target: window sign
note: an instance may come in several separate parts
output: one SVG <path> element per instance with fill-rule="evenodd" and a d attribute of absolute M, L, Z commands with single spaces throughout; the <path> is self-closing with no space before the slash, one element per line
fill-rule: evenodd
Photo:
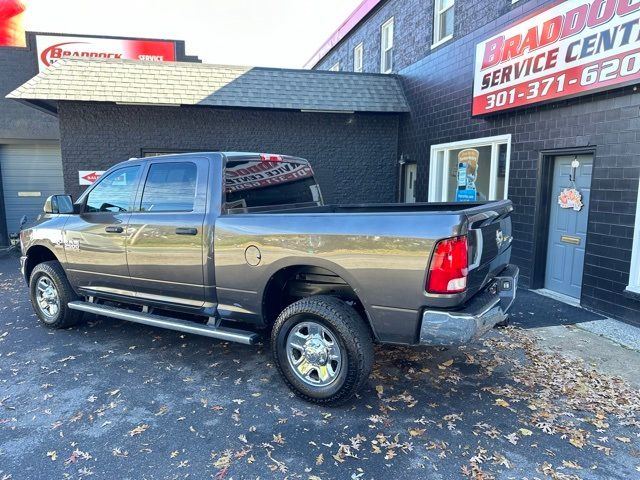
<path fill-rule="evenodd" d="M 432 146 L 431 151 L 428 200 L 432 202 L 469 202 L 495 200 L 507 198 L 510 146 L 510 135 L 493 137 Z"/>
<path fill-rule="evenodd" d="M 640 2 L 633 0 L 576 0 L 572 1 L 555 2 L 533 15 L 528 16 L 504 31 L 478 44 L 476 50 L 474 82 L 473 115 L 480 115 L 571 96 L 577 96 L 596 91 L 610 89 L 640 81 L 640 52 L 638 48 L 638 39 L 640 35 Z"/>
<path fill-rule="evenodd" d="M 456 202 L 473 202 L 477 200 L 477 194 L 476 181 L 478 174 L 480 152 L 476 149 L 466 149 L 459 152 L 457 156 L 457 179 Z"/>

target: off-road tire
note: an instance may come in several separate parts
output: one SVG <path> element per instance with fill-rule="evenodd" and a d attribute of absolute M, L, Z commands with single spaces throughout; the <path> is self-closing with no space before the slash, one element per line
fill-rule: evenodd
<path fill-rule="evenodd" d="M 285 308 L 275 322 L 271 336 L 271 347 L 275 363 L 284 380 L 297 396 L 311 403 L 335 406 L 349 401 L 368 379 L 374 362 L 373 340 L 368 326 L 354 308 L 337 298 L 329 296 L 312 296 L 298 301 Z M 340 347 L 343 360 L 338 376 L 332 384 L 322 387 L 310 386 L 299 379 L 292 369 L 287 358 L 286 345 L 288 335 L 292 328 L 306 320 L 318 323 L 329 329 L 336 338 Z"/>
<path fill-rule="evenodd" d="M 60 263 L 56 261 L 48 261 L 38 264 L 32 271 L 29 282 L 31 302 L 36 313 L 41 322 L 46 326 L 53 329 L 61 329 L 70 327 L 76 324 L 84 317 L 82 312 L 70 309 L 67 305 L 69 302 L 81 299 L 73 290 Z M 53 283 L 57 291 L 60 305 L 57 314 L 52 318 L 47 318 L 43 313 L 37 302 L 36 292 L 38 280 L 44 276 L 48 277 Z"/>

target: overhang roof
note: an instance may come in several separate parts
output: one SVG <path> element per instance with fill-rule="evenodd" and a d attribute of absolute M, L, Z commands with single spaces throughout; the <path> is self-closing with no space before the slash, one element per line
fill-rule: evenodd
<path fill-rule="evenodd" d="M 175 62 L 145 62 L 130 60 L 77 59 L 61 59 L 9 94 L 7 98 L 25 101 L 41 108 L 55 109 L 55 101 L 112 102 L 127 104 L 171 105 L 199 105 L 203 106 L 353 112 L 409 112 L 408 105 L 398 78 L 390 75 L 230 66 Z"/>

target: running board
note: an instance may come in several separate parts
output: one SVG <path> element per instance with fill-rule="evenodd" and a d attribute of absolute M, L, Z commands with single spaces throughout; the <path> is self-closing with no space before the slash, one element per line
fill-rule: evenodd
<path fill-rule="evenodd" d="M 68 302 L 68 307 L 71 309 L 132 322 L 157 327 L 199 335 L 217 339 L 240 343 L 247 345 L 253 345 L 259 339 L 259 335 L 253 332 L 221 327 L 217 327 L 199 324 L 185 320 L 171 318 L 148 313 L 133 311 L 121 308 L 80 301 Z"/>

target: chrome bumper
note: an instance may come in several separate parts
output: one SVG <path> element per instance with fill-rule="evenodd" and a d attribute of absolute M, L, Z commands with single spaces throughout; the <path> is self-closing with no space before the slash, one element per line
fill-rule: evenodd
<path fill-rule="evenodd" d="M 518 266 L 509 265 L 493 280 L 489 286 L 475 296 L 462 311 L 427 310 L 423 312 L 420 334 L 420 344 L 431 346 L 446 346 L 466 344 L 482 336 L 498 323 L 506 320 L 508 311 L 515 299 L 519 272 Z"/>

